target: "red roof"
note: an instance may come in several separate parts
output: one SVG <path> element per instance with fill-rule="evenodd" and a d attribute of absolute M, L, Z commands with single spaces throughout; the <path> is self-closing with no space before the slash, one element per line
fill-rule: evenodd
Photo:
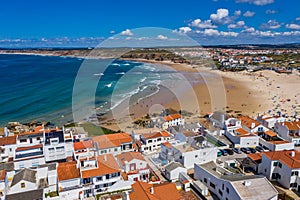
<path fill-rule="evenodd" d="M 80 178 L 80 172 L 76 165 L 76 161 L 72 161 L 74 162 L 69 162 L 59 163 L 57 168 L 58 180 L 59 181 L 68 180 L 78 178 Z"/>
<path fill-rule="evenodd" d="M 170 133 L 169 133 L 165 131 L 160 131 L 162 132 L 156 132 L 152 133 L 144 134 L 141 136 L 145 139 L 150 139 L 162 137 L 170 137 Z"/>
<path fill-rule="evenodd" d="M 15 135 L 13 136 L 9 136 L 1 138 L 0 139 L 0 146 L 2 146 L 16 144 L 16 136 Z"/>
<path fill-rule="evenodd" d="M 164 117 L 165 121 L 169 121 L 181 118 L 183 117 L 179 114 L 171 114 L 173 115 L 169 115 Z"/>
<path fill-rule="evenodd" d="M 117 147 L 121 146 L 121 144 L 126 143 L 131 143 L 132 141 L 131 137 L 126 133 L 117 133 L 113 134 L 104 135 L 93 137 L 93 141 L 98 144 L 99 149 L 101 149 Z"/>
<path fill-rule="evenodd" d="M 75 151 L 77 150 L 81 150 L 89 148 L 93 148 L 94 144 L 93 146 L 93 141 L 91 140 L 85 140 L 87 141 L 76 142 L 72 145 L 74 145 L 74 149 Z"/>
<path fill-rule="evenodd" d="M 259 123 L 258 121 L 251 118 L 247 116 L 242 116 L 238 119 L 240 119 L 242 124 L 248 128 L 251 129 L 253 128 L 252 125 L 253 124 L 254 124 L 254 128 L 258 126 L 260 125 L 260 121 Z"/>
<path fill-rule="evenodd" d="M 290 168 L 294 169 L 299 168 L 300 168 L 300 152 L 296 150 L 286 150 L 282 151 L 278 151 L 264 152 L 263 154 L 267 157 L 272 160 L 277 160 L 284 164 Z M 293 157 L 291 152 L 294 152 L 295 155 Z"/>
<path fill-rule="evenodd" d="M 16 151 L 23 151 L 33 149 L 42 148 L 43 146 L 43 144 L 39 144 L 37 145 L 22 147 L 20 147 L 16 148 Z"/>
<path fill-rule="evenodd" d="M 97 156 L 98 167 L 84 170 L 81 170 L 82 179 L 83 178 L 96 177 L 108 174 L 117 173 L 121 171 L 115 159 L 112 154 L 106 154 L 108 155 L 103 155 Z"/>

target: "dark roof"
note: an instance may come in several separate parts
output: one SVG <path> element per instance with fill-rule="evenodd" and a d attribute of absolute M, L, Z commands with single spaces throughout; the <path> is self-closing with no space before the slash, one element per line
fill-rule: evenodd
<path fill-rule="evenodd" d="M 1 163 L 0 166 L 0 170 L 10 171 L 14 171 L 14 163 L 13 162 L 10 162 L 6 163 Z"/>
<path fill-rule="evenodd" d="M 23 169 L 14 175 L 12 182 L 11 187 L 18 183 L 22 180 L 25 180 L 29 182 L 36 183 L 36 171 L 30 169 L 24 168 L 26 169 Z"/>
<path fill-rule="evenodd" d="M 225 175 L 221 176 L 221 179 L 227 180 L 232 182 L 236 181 L 247 180 L 259 178 L 263 178 L 265 176 L 257 175 L 249 175 L 237 174 L 234 174 L 230 175 Z"/>
<path fill-rule="evenodd" d="M 38 166 L 38 168 L 41 168 L 48 167 L 48 170 L 51 171 L 56 170 L 56 165 L 58 164 L 54 163 L 49 163 L 47 164 L 43 164 Z"/>
<path fill-rule="evenodd" d="M 6 200 L 42 200 L 43 198 L 43 189 L 41 189 L 37 190 L 30 191 L 19 193 L 8 195 L 6 196 Z"/>
<path fill-rule="evenodd" d="M 258 164 L 252 160 L 248 157 L 244 158 L 236 158 L 236 159 L 240 164 L 241 165 L 244 167 L 256 167 Z"/>
<path fill-rule="evenodd" d="M 183 165 L 177 162 L 172 162 L 168 164 L 165 168 L 165 170 L 170 172 L 171 171 L 179 167 L 185 168 L 183 167 L 185 166 L 181 166 Z"/>

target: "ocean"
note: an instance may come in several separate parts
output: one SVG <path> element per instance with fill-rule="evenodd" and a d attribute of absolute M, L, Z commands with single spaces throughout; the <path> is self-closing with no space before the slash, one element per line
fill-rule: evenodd
<path fill-rule="evenodd" d="M 84 62 L 81 58 L 62 57 L 54 56 L 22 55 L 9 54 L 1 54 L 0 59 L 0 125 L 3 126 L 12 121 L 19 121 L 23 123 L 29 122 L 33 120 L 46 121 L 59 125 L 72 121 L 72 97 L 74 82 L 78 71 Z M 97 81 L 97 86 L 95 94 L 95 99 L 87 99 L 83 96 L 81 101 L 89 101 L 97 107 L 99 112 L 106 112 L 116 106 L 131 95 L 143 92 L 145 93 L 141 97 L 157 92 L 161 79 L 173 79 L 172 74 L 174 72 L 167 71 L 162 66 L 146 63 L 116 60 L 107 67 L 107 60 L 95 59 L 93 61 L 99 69 L 99 74 L 94 70 L 85 74 L 87 79 Z M 113 99 L 111 98 L 113 93 L 115 94 Z M 88 88 L 89 84 L 84 86 Z"/>

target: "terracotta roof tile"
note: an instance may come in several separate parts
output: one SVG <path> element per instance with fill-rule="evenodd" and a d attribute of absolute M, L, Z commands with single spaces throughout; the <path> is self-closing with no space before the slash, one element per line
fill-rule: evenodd
<path fill-rule="evenodd" d="M 124 166 L 124 162 L 126 161 L 129 162 L 133 160 L 134 159 L 143 160 L 141 161 L 146 161 L 145 159 L 140 152 L 124 152 L 116 156 L 120 164 Z"/>
<path fill-rule="evenodd" d="M 58 181 L 70 180 L 71 179 L 80 178 L 80 171 L 77 167 L 76 161 L 72 161 L 74 162 L 69 162 L 59 163 L 57 169 Z"/>
<path fill-rule="evenodd" d="M 170 149 L 172 148 L 172 146 L 169 142 L 165 142 L 161 144 Z"/>
<path fill-rule="evenodd" d="M 117 133 L 113 134 L 104 135 L 93 137 L 93 141 L 98 144 L 98 148 L 101 149 L 109 148 L 118 147 L 122 144 L 125 143 L 131 143 L 132 141 L 131 137 L 126 133 Z"/>
<path fill-rule="evenodd" d="M 292 122 L 286 122 L 280 123 L 283 125 L 287 127 L 289 131 L 290 130 L 300 130 L 300 122 L 294 122 L 296 121 Z"/>
<path fill-rule="evenodd" d="M 252 125 L 253 123 L 255 128 L 256 127 L 260 125 L 260 121 L 259 123 L 258 121 L 251 118 L 247 116 L 241 116 L 239 119 L 243 125 L 250 129 L 252 129 Z"/>
<path fill-rule="evenodd" d="M 262 158 L 262 153 L 255 153 L 251 154 L 247 154 L 247 155 L 251 160 L 256 161 L 263 159 Z"/>
<path fill-rule="evenodd" d="M 16 144 L 16 136 L 9 136 L 1 138 L 0 139 L 0 146 L 2 146 Z"/>
<path fill-rule="evenodd" d="M 264 132 L 265 134 L 271 137 L 274 137 L 278 135 L 274 132 L 270 130 L 268 130 Z"/>
<path fill-rule="evenodd" d="M 76 142 L 72 145 L 74 145 L 74 149 L 75 151 L 77 150 L 81 150 L 89 148 L 93 148 L 94 146 L 94 144 L 92 140 L 85 140 L 87 141 Z"/>
<path fill-rule="evenodd" d="M 96 157 L 98 165 L 97 168 L 96 168 L 81 170 L 81 174 L 82 178 L 95 177 L 104 175 L 108 174 L 117 173 L 121 171 L 115 159 L 112 154 L 109 154 L 105 155 L 101 155 Z"/>
<path fill-rule="evenodd" d="M 283 163 L 290 168 L 294 169 L 296 168 L 300 168 L 300 152 L 296 150 L 294 150 L 292 151 L 296 154 L 293 156 L 291 154 L 292 150 L 283 150 L 285 151 L 280 151 L 264 152 L 263 154 L 269 158 L 269 159 L 273 160 L 277 160 Z"/>
<path fill-rule="evenodd" d="M 139 200 L 143 199 L 154 200 L 176 200 L 183 199 L 177 189 L 174 183 L 167 183 L 154 185 L 143 182 L 137 181 L 132 185 L 133 190 L 129 195 L 131 200 Z M 153 186 L 153 194 L 151 193 L 151 189 Z"/>
<path fill-rule="evenodd" d="M 165 121 L 170 121 L 176 119 L 182 118 L 182 116 L 181 115 L 177 113 L 178 114 L 174 114 L 170 115 L 164 117 Z"/>
<path fill-rule="evenodd" d="M 14 151 L 23 151 L 33 149 L 42 148 L 43 146 L 43 144 L 37 144 L 37 145 L 22 147 L 15 148 L 17 149 Z"/>
<path fill-rule="evenodd" d="M 145 139 L 151 139 L 161 137 L 170 137 L 170 133 L 166 132 L 167 131 L 164 131 L 160 132 L 156 132 L 152 133 L 144 134 L 141 136 Z"/>

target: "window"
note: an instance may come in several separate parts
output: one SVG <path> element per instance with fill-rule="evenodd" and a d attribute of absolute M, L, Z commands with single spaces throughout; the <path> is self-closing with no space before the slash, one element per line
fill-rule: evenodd
<path fill-rule="evenodd" d="M 229 195 L 229 189 L 230 188 L 226 187 L 226 191 Z"/>
<path fill-rule="evenodd" d="M 210 183 L 210 186 L 215 189 L 215 183 L 214 185 L 211 181 Z"/>
<path fill-rule="evenodd" d="M 110 176 L 115 177 L 117 176 L 117 173 L 114 173 Z"/>
<path fill-rule="evenodd" d="M 278 161 L 275 161 L 273 164 L 273 166 L 278 166 Z"/>
<path fill-rule="evenodd" d="M 106 179 L 109 179 L 110 178 L 108 173 L 106 176 Z"/>
<path fill-rule="evenodd" d="M 113 150 L 116 152 L 119 150 L 116 148 Z"/>
<path fill-rule="evenodd" d="M 219 191 L 218 191 L 221 196 L 223 196 L 223 192 L 219 189 Z"/>
<path fill-rule="evenodd" d="M 101 177 L 97 177 L 96 180 L 98 181 L 102 181 L 103 180 L 102 175 Z"/>
<path fill-rule="evenodd" d="M 222 184 L 222 190 L 224 190 L 224 184 Z"/>
<path fill-rule="evenodd" d="M 195 155 L 195 158 L 199 157 L 197 156 L 199 155 Z"/>
<path fill-rule="evenodd" d="M 158 137 L 157 142 L 160 142 L 161 140 L 161 138 L 159 138 Z"/>
<path fill-rule="evenodd" d="M 148 143 L 152 143 L 152 140 L 148 140 Z"/>
<path fill-rule="evenodd" d="M 28 142 L 27 141 L 27 139 L 20 139 L 20 143 Z"/>
<path fill-rule="evenodd" d="M 203 152 L 204 157 L 206 154 L 206 152 Z"/>
<path fill-rule="evenodd" d="M 292 183 L 291 182 L 290 187 L 295 188 L 297 187 L 297 183 Z"/>
<path fill-rule="evenodd" d="M 207 183 L 207 179 L 205 178 L 202 180 L 206 183 Z"/>
<path fill-rule="evenodd" d="M 23 181 L 21 184 L 21 188 L 25 188 L 25 183 Z"/>
<path fill-rule="evenodd" d="M 41 140 L 41 138 L 39 137 L 37 137 L 37 140 Z"/>
<path fill-rule="evenodd" d="M 282 168 L 282 164 L 279 162 L 278 164 L 279 168 Z"/>

